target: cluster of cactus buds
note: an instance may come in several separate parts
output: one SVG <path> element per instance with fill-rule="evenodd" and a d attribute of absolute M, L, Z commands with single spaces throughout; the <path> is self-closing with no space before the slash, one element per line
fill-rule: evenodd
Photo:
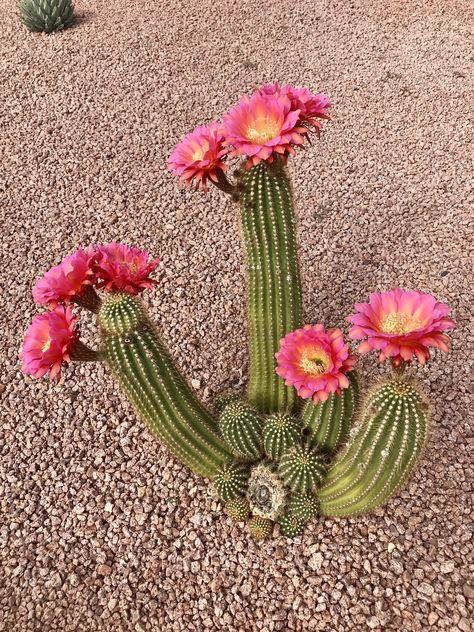
<path fill-rule="evenodd" d="M 248 523 L 249 532 L 259 540 L 271 536 L 275 522 L 284 537 L 300 537 L 307 523 L 318 516 L 349 516 L 372 510 L 389 500 L 410 474 L 426 443 L 429 417 L 428 401 L 414 379 L 405 375 L 411 361 L 427 362 L 431 347 L 448 352 L 450 341 L 446 331 L 455 327 L 447 306 L 425 293 L 397 289 L 371 295 L 368 303 L 358 303 L 350 321 L 349 337 L 359 341 L 359 354 L 377 350 L 380 362 L 390 360 L 393 372 L 360 396 L 355 367 L 357 359 L 340 328 L 301 324 L 301 294 L 291 190 L 285 164 L 312 128 L 319 133 L 321 118 L 327 118 L 328 99 L 304 89 L 275 84 L 262 87 L 224 116 L 224 123 L 198 128 L 178 145 L 170 159 L 170 167 L 185 182 L 203 186 L 211 182 L 239 203 L 248 270 L 248 321 L 250 345 L 250 371 L 247 398 L 232 392 L 217 396 L 211 412 L 202 404 L 179 371 L 136 295 L 157 283 L 151 276 L 159 260 L 149 261 L 147 253 L 119 243 L 80 249 L 46 274 L 33 289 L 34 299 L 49 310 L 34 317 L 21 352 L 24 371 L 38 378 L 48 372 L 59 378 L 61 368 L 72 361 L 104 361 L 140 416 L 172 454 L 199 475 L 210 478 L 231 519 Z M 81 342 L 74 308 L 83 307 L 96 314 L 101 336 L 100 349 L 92 350 Z M 232 180 L 226 176 L 232 156 L 245 156 L 245 168 L 238 164 Z"/>

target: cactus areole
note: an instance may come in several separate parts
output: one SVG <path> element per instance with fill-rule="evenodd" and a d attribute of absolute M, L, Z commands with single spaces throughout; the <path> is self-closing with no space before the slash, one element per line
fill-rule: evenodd
<path fill-rule="evenodd" d="M 328 119 L 329 98 L 302 88 L 275 83 L 262 86 L 223 116 L 223 122 L 199 127 L 184 137 L 169 157 L 168 166 L 184 183 L 206 191 L 213 185 L 238 204 L 247 268 L 247 299 L 250 367 L 247 394 L 225 391 L 217 395 L 211 412 L 185 380 L 144 308 L 139 294 L 157 284 L 153 276 L 160 260 L 150 258 L 148 252 L 126 244 L 110 243 L 78 249 L 44 275 L 32 290 L 35 301 L 45 309 L 34 317 L 20 352 L 23 372 L 39 378 L 48 373 L 58 381 L 69 362 L 103 361 L 141 419 L 171 453 L 196 474 L 211 479 L 215 494 L 224 502 L 229 519 L 247 523 L 249 534 L 262 540 L 271 536 L 277 523 L 277 533 L 286 538 L 301 537 L 309 520 L 366 513 L 388 501 L 408 478 L 426 443 L 429 423 L 428 400 L 407 368 L 430 359 L 430 349 L 449 351 L 450 339 L 446 332 L 455 327 L 447 306 L 426 293 L 398 289 L 371 294 L 367 303 L 356 303 L 348 337 L 359 341 L 358 353 L 377 351 L 379 361 L 391 363 L 388 372 L 364 392 L 354 369 L 357 359 L 342 330 L 329 323 L 304 324 L 293 203 L 286 162 L 307 140 L 310 132 L 320 133 L 322 120 Z M 86 309 L 96 316 L 100 334 L 98 349 L 91 349 L 80 338 L 78 309 Z M 24 7 L 55 6 L 66 26 L 69 3 L 65 0 L 22 0 Z"/>

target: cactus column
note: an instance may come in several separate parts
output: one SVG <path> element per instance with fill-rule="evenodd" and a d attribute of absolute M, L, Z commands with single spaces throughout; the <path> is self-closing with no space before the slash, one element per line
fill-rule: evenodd
<path fill-rule="evenodd" d="M 199 402 L 175 366 L 145 314 L 139 300 L 127 294 L 113 294 L 103 304 L 99 313 L 99 322 L 104 340 L 104 351 L 105 357 L 116 378 L 150 428 L 173 454 L 197 474 L 207 477 L 214 476 L 222 464 L 233 457 L 220 436 L 216 425 L 211 415 Z"/>
<path fill-rule="evenodd" d="M 241 196 L 241 215 L 247 255 L 248 275 L 248 310 L 250 345 L 250 365 L 249 398 L 262 412 L 292 411 L 296 403 L 296 393 L 294 388 L 285 386 L 275 372 L 275 354 L 279 348 L 279 340 L 289 332 L 301 326 L 301 291 L 297 255 L 293 209 L 290 185 L 281 160 L 277 159 L 271 165 L 265 162 L 251 168 L 243 177 L 244 191 Z"/>

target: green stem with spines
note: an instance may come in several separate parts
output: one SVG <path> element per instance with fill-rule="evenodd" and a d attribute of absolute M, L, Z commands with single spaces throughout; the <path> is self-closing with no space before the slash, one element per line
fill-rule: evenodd
<path fill-rule="evenodd" d="M 347 446 L 336 458 L 334 463 L 327 473 L 318 495 L 320 502 L 321 513 L 328 516 L 350 516 L 367 512 L 381 505 L 390 498 L 409 476 L 425 445 L 428 429 L 428 404 L 424 395 L 414 383 L 402 377 L 394 376 L 371 390 L 362 405 L 360 422 L 354 429 L 354 436 L 349 438 Z"/>
<path fill-rule="evenodd" d="M 201 405 L 173 362 L 138 300 L 128 295 L 121 294 L 113 296 L 104 302 L 99 315 L 99 322 L 103 336 L 104 355 L 113 373 L 137 410 L 152 430 L 169 450 L 194 472 L 205 477 L 213 477 L 223 463 L 231 459 L 232 455 L 219 435 L 215 422 L 210 413 Z"/>
<path fill-rule="evenodd" d="M 340 395 L 332 393 L 325 402 L 319 402 L 315 405 L 311 399 L 306 402 L 301 412 L 300 418 L 303 429 L 309 432 L 306 437 L 306 441 L 310 446 L 328 454 L 332 453 L 346 439 L 357 402 L 359 390 L 356 373 L 352 372 L 348 374 L 350 383 L 348 387 L 342 390 Z"/>
<path fill-rule="evenodd" d="M 301 291 L 296 242 L 293 208 L 290 184 L 281 161 L 277 159 L 273 164 L 263 163 L 251 168 L 243 177 L 244 190 L 241 195 L 241 217 L 247 254 L 248 276 L 248 313 L 250 344 L 250 361 L 249 398 L 261 412 L 268 413 L 280 411 L 292 412 L 297 402 L 295 388 L 285 386 L 284 382 L 275 372 L 276 365 L 275 354 L 279 349 L 280 339 L 293 330 L 301 326 Z"/>

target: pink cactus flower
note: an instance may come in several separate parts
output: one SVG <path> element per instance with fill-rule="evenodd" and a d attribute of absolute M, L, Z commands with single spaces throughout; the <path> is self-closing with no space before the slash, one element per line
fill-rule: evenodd
<path fill-rule="evenodd" d="M 227 166 L 224 162 L 228 149 L 223 146 L 224 139 L 222 126 L 216 123 L 205 126 L 197 126 L 192 133 L 187 134 L 175 148 L 168 159 L 168 169 L 179 176 L 181 181 L 188 185 L 194 181 L 196 191 L 201 184 L 203 190 L 207 193 L 207 179 L 217 182 L 219 170 L 223 171 L 227 170 Z"/>
<path fill-rule="evenodd" d="M 346 318 L 352 325 L 348 335 L 353 339 L 367 339 L 360 343 L 358 351 L 364 353 L 378 349 L 380 362 L 392 357 L 394 366 L 399 366 L 402 361 L 409 362 L 416 356 L 420 364 L 425 364 L 430 356 L 429 347 L 437 348 L 445 352 L 450 350 L 450 338 L 443 331 L 455 328 L 456 324 L 449 316 L 450 309 L 448 305 L 437 302 L 435 298 L 429 294 L 416 291 L 408 291 L 398 288 L 387 292 L 370 294 L 369 302 L 354 305 L 357 313 Z"/>
<path fill-rule="evenodd" d="M 36 378 L 43 377 L 49 370 L 51 378 L 57 377 L 59 382 L 62 363 L 70 362 L 70 355 L 78 339 L 78 334 L 76 330 L 76 325 L 78 318 L 73 316 L 71 306 L 58 305 L 51 311 L 36 315 L 27 331 L 23 345 L 19 355 L 22 362 L 22 371 Z"/>
<path fill-rule="evenodd" d="M 251 96 L 244 95 L 239 104 L 231 109 L 228 114 L 224 115 L 225 144 L 234 147 L 229 156 L 243 155 L 249 157 L 245 167 L 248 169 L 262 161 L 272 162 L 275 156 L 280 156 L 284 159 L 290 154 L 294 154 L 294 146 L 302 146 L 307 130 L 299 124 L 299 110 L 292 110 L 289 98 L 284 95 L 276 94 L 263 94 L 257 91 Z"/>
<path fill-rule="evenodd" d="M 352 369 L 356 362 L 356 356 L 350 354 L 348 346 L 345 344 L 342 331 L 336 327 L 326 330 L 322 324 L 316 325 L 306 325 L 302 328 L 289 333 L 280 341 L 280 350 L 275 355 L 278 365 L 276 369 L 277 374 L 285 380 L 286 385 L 295 387 L 299 396 L 306 399 L 311 398 L 315 404 L 319 401 L 326 401 L 331 393 L 340 394 L 341 390 L 350 386 L 346 373 Z"/>
<path fill-rule="evenodd" d="M 77 297 L 84 293 L 88 286 L 94 284 L 95 280 L 95 275 L 92 269 L 95 253 L 90 245 L 86 250 L 80 248 L 75 252 L 67 257 L 58 265 L 52 268 L 40 279 L 36 283 L 32 291 L 34 300 L 39 304 L 44 305 L 48 305 L 53 310 L 60 301 L 68 304 Z"/>
<path fill-rule="evenodd" d="M 150 278 L 150 274 L 155 270 L 159 262 L 158 258 L 148 262 L 149 253 L 127 245 L 114 242 L 97 246 L 97 258 L 94 265 L 94 270 L 98 280 L 97 287 L 104 288 L 106 292 L 121 291 L 135 295 L 147 288 L 151 287 L 158 282 Z"/>
<path fill-rule="evenodd" d="M 287 84 L 280 87 L 277 81 L 273 84 L 266 84 L 259 90 L 263 94 L 277 94 L 285 95 L 289 98 L 291 105 L 293 111 L 299 110 L 299 123 L 305 125 L 310 125 L 314 127 L 318 135 L 321 128 L 321 122 L 316 119 L 329 119 L 329 115 L 328 110 L 331 104 L 329 98 L 322 93 L 313 94 L 308 88 L 297 88 Z"/>

